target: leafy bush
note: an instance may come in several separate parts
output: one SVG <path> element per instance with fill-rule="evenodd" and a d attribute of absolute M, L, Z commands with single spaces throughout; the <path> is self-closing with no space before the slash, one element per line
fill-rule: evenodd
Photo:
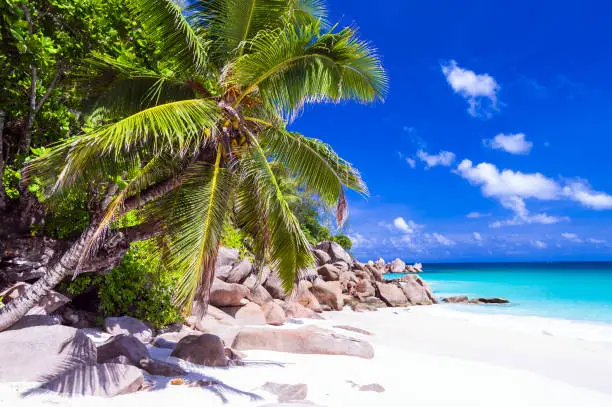
<path fill-rule="evenodd" d="M 351 240 L 348 236 L 340 234 L 335 236 L 334 237 L 333 235 L 332 240 L 337 243 L 341 246 L 346 250 L 349 251 L 352 247 L 352 242 Z"/>
<path fill-rule="evenodd" d="M 6 166 L 2 177 L 2 187 L 3 187 L 7 197 L 10 199 L 18 199 L 20 194 L 19 193 L 19 184 L 21 177 L 20 171 L 16 170 L 10 166 Z"/>
<path fill-rule="evenodd" d="M 239 258 L 243 259 L 247 258 L 248 259 L 253 257 L 251 253 L 252 245 L 251 238 L 245 234 L 240 230 L 234 227 L 230 222 L 225 222 L 221 240 L 220 245 L 225 247 L 237 249 L 239 250 Z"/>
<path fill-rule="evenodd" d="M 165 326 L 182 319 L 180 310 L 174 306 L 172 300 L 173 294 L 178 278 L 176 274 L 169 271 L 161 265 L 158 249 L 153 241 L 133 243 L 119 266 L 113 269 L 106 276 L 88 274 L 84 274 L 68 284 L 60 287 L 60 291 L 75 295 L 82 293 L 87 288 L 93 285 L 97 286 L 99 290 L 100 303 L 99 310 L 103 317 L 128 315 L 151 323 L 156 327 Z"/>

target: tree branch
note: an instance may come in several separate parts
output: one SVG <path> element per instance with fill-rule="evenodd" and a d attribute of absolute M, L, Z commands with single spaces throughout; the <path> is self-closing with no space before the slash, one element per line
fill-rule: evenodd
<path fill-rule="evenodd" d="M 35 107 L 34 113 L 36 114 L 42 107 L 44 103 L 48 98 L 53 90 L 58 79 L 63 72 L 63 68 L 59 67 L 58 68 L 47 89 L 45 93 L 41 98 L 38 103 Z"/>
<path fill-rule="evenodd" d="M 145 189 L 136 196 L 128 198 L 124 202 L 120 215 L 122 215 L 132 210 L 144 205 L 177 188 L 182 184 L 182 178 L 172 178 L 170 179 L 156 184 Z"/>

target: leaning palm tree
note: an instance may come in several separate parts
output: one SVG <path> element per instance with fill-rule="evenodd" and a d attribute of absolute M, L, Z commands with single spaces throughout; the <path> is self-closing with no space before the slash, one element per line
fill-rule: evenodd
<path fill-rule="evenodd" d="M 257 265 L 266 262 L 277 270 L 286 290 L 290 290 L 297 275 L 313 263 L 309 245 L 288 203 L 270 162 L 280 165 L 303 187 L 315 193 L 324 204 L 335 207 L 339 224 L 346 218 L 345 187 L 366 194 L 366 187 L 356 170 L 323 142 L 288 131 L 286 127 L 307 103 L 350 101 L 371 102 L 383 97 L 388 81 L 377 55 L 367 43 L 358 39 L 354 30 L 329 26 L 322 0 L 198 0 L 185 11 L 170 0 L 132 0 L 135 16 L 161 48 L 159 61 L 147 67 L 105 55 L 95 55 L 87 71 L 95 70 L 107 89 L 95 106 L 108 124 L 53 146 L 45 155 L 30 163 L 23 172 L 26 180 L 36 176 L 51 201 L 75 189 L 86 190 L 94 185 L 103 190 L 99 216 L 93 216 L 89 227 L 63 258 L 18 301 L 13 301 L 0 311 L 0 330 L 23 315 L 45 293 L 67 275 L 77 273 L 89 259 L 112 226 L 126 211 L 134 210 L 142 223 L 154 224 L 167 266 L 182 272 L 175 296 L 178 304 L 200 315 L 205 312 L 223 225 L 230 218 L 253 239 Z"/>

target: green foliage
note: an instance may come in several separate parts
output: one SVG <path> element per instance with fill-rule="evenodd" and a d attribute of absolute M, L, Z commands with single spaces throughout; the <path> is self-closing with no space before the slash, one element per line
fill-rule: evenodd
<path fill-rule="evenodd" d="M 5 191 L 6 195 L 9 199 L 18 199 L 20 194 L 19 191 L 19 184 L 21 177 L 20 171 L 16 170 L 10 166 L 7 166 L 4 170 L 2 178 L 2 185 Z"/>
<path fill-rule="evenodd" d="M 351 239 L 347 236 L 342 234 L 339 234 L 332 237 L 332 240 L 337 243 L 345 249 L 345 250 L 349 251 L 352 247 L 352 243 Z"/>
<path fill-rule="evenodd" d="M 239 258 L 243 259 L 246 258 L 250 259 L 254 257 L 251 253 L 252 247 L 252 239 L 245 233 L 233 226 L 231 222 L 226 222 L 223 228 L 220 246 L 237 249 L 239 250 Z"/>
<path fill-rule="evenodd" d="M 147 241 L 133 244 L 124 257 L 120 265 L 112 270 L 106 275 L 99 275 L 87 273 L 81 274 L 73 281 L 61 285 L 58 290 L 73 295 L 78 295 L 90 287 L 97 286 L 99 291 L 100 303 L 99 310 L 103 317 L 128 315 L 151 323 L 158 328 L 182 320 L 180 310 L 173 305 L 173 294 L 179 277 L 162 266 L 158 249 L 154 242 Z"/>

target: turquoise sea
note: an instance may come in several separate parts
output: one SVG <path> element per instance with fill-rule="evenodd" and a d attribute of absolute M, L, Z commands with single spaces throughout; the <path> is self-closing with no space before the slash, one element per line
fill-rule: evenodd
<path fill-rule="evenodd" d="M 421 275 L 430 285 L 437 297 L 457 295 L 467 295 L 471 297 L 504 297 L 512 302 L 507 305 L 488 305 L 484 306 L 464 305 L 447 305 L 455 309 L 473 312 L 518 315 L 526 315 L 584 321 L 601 322 L 612 324 L 612 262 L 573 262 L 571 263 L 492 263 L 424 264 L 424 271 Z M 398 274 L 387 274 L 384 278 L 397 278 Z"/>

